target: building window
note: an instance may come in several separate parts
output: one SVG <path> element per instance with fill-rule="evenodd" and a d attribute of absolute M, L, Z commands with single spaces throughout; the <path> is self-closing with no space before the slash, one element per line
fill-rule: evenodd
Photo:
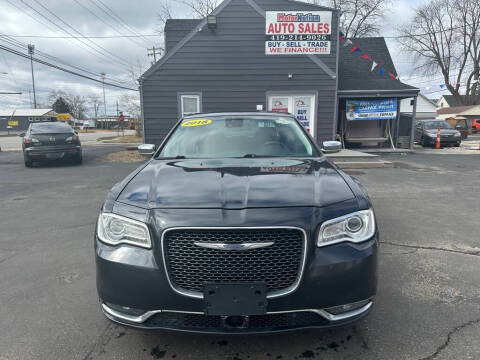
<path fill-rule="evenodd" d="M 180 97 L 180 109 L 181 115 L 182 117 L 188 115 L 196 113 L 200 113 L 201 109 L 200 94 L 181 94 Z"/>

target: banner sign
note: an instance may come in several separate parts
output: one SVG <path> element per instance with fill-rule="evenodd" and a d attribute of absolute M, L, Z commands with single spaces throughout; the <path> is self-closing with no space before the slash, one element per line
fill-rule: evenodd
<path fill-rule="evenodd" d="M 9 120 L 8 123 L 7 127 L 8 126 L 17 127 L 19 124 L 18 120 Z"/>
<path fill-rule="evenodd" d="M 376 99 L 370 100 L 348 99 L 346 101 L 346 117 L 347 121 L 358 120 L 368 120 L 391 119 L 397 118 L 397 102 L 395 98 L 390 98 L 388 99 Z"/>
<path fill-rule="evenodd" d="M 57 120 L 60 121 L 69 121 L 71 117 L 70 118 L 70 114 L 66 113 L 60 113 L 58 114 L 57 115 Z"/>
<path fill-rule="evenodd" d="M 331 35 L 332 13 L 328 11 L 310 11 L 306 12 L 288 11 L 266 11 L 266 34 L 265 51 L 266 55 L 294 55 L 305 54 L 309 55 L 322 54 L 330 54 Z"/>

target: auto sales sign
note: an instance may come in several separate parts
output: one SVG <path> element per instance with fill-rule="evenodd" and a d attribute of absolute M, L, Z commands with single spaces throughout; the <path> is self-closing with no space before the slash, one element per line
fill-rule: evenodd
<path fill-rule="evenodd" d="M 268 55 L 294 55 L 305 54 L 309 55 L 330 54 L 332 13 L 328 11 L 266 11 L 266 32 L 265 53 Z"/>

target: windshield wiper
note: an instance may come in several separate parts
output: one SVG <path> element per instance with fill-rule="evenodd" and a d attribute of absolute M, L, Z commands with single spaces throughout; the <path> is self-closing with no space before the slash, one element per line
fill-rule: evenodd
<path fill-rule="evenodd" d="M 179 159 L 186 159 L 186 156 L 182 155 L 176 155 L 178 156 L 166 157 L 157 157 L 156 159 L 160 160 L 164 160 Z"/>

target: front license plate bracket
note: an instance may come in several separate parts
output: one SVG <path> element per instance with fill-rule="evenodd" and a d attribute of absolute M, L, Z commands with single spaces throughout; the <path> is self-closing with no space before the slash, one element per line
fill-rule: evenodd
<path fill-rule="evenodd" d="M 266 314 L 267 305 L 266 290 L 266 284 L 262 282 L 256 283 L 237 283 L 233 284 L 227 283 L 207 283 L 204 287 L 204 310 L 206 315 L 211 315 L 232 316 L 237 315 L 241 316 L 254 315 L 261 315 Z"/>

